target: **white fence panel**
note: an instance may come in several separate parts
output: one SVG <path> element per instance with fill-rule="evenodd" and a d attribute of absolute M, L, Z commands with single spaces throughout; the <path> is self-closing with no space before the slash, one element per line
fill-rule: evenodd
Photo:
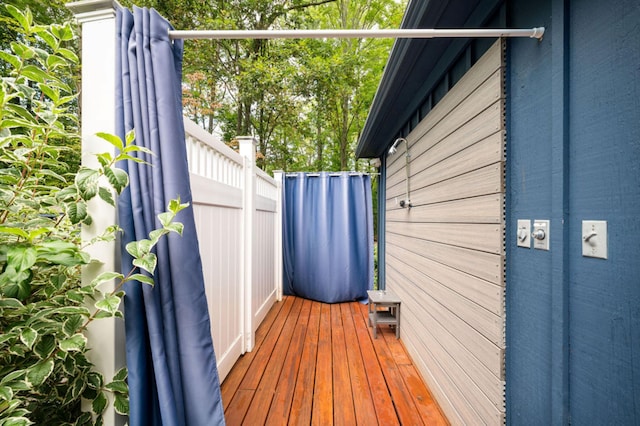
<path fill-rule="evenodd" d="M 216 352 L 219 373 L 221 380 L 227 375 L 237 359 L 243 352 L 243 342 L 242 319 L 240 308 L 242 304 L 242 285 L 241 272 L 238 266 L 241 261 L 240 241 L 241 227 L 241 209 L 236 209 L 202 204 L 194 202 L 194 211 L 202 260 L 206 295 L 211 323 L 211 332 Z"/>
<path fill-rule="evenodd" d="M 275 301 L 280 298 L 281 275 L 281 228 L 278 224 L 280 212 L 279 187 L 277 181 L 253 165 L 255 150 L 245 158 L 231 149 L 185 117 L 184 121 L 194 210 L 203 267 L 206 293 L 211 321 L 211 331 L 217 358 L 220 380 L 224 379 L 240 355 L 253 347 L 255 331 Z"/>
<path fill-rule="evenodd" d="M 254 333 L 257 327 L 262 321 L 278 296 L 278 282 L 276 275 L 276 254 L 274 248 L 274 239 L 282 237 L 276 234 L 276 225 L 279 194 L 277 182 L 261 170 L 256 168 L 256 190 L 254 220 L 253 249 L 253 291 L 252 304 Z"/>

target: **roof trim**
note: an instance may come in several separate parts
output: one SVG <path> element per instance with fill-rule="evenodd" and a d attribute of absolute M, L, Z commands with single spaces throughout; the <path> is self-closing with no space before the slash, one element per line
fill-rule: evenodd
<path fill-rule="evenodd" d="M 450 64 L 455 61 L 471 42 L 471 39 L 397 39 L 394 44 L 366 120 L 356 151 L 356 158 L 374 158 L 382 156 L 396 137 L 404 136 L 403 128 L 424 102 L 427 96 L 446 72 Z M 459 0 L 437 1 L 411 0 L 406 9 L 401 28 L 480 28 L 502 3 L 502 0 Z"/>

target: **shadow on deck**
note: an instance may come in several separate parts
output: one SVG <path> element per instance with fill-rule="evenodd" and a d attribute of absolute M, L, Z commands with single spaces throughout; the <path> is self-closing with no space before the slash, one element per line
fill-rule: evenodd
<path fill-rule="evenodd" d="M 256 344 L 254 350 L 240 358 L 222 384 L 222 394 L 227 425 L 295 424 L 394 425 L 443 425 L 447 423 L 400 341 L 396 339 L 394 331 L 388 326 L 379 326 L 377 339 L 373 340 L 371 328 L 367 325 L 367 306 L 356 302 L 335 304 L 326 304 L 289 296 L 285 296 L 282 302 L 276 303 L 256 332 Z"/>

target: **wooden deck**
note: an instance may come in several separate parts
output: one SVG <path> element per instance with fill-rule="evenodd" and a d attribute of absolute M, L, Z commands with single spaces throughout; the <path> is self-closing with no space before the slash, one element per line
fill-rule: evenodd
<path fill-rule="evenodd" d="M 227 425 L 287 425 L 332 425 L 395 425 L 443 425 L 447 423 L 400 341 L 396 339 L 394 331 L 389 326 L 379 326 L 377 339 L 373 340 L 371 328 L 367 324 L 367 306 L 359 303 L 324 304 L 285 295 L 283 301 L 275 304 L 256 333 L 256 345 L 253 351 L 242 356 L 221 385 Z"/>

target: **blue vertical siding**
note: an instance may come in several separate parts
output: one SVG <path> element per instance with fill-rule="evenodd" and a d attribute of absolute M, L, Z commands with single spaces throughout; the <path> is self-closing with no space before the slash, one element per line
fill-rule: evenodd
<path fill-rule="evenodd" d="M 640 241 L 634 237 L 640 232 L 640 3 L 636 0 L 605 2 L 595 0 L 531 2 L 520 0 L 509 3 L 509 27 L 545 26 L 548 30 L 542 43 L 511 39 L 508 52 L 507 253 L 507 331 L 506 373 L 507 421 L 511 424 L 631 424 L 640 424 Z M 514 235 L 516 219 L 551 219 L 551 251 L 517 248 Z M 586 258 L 581 255 L 581 220 L 608 220 L 609 260 Z"/>
<path fill-rule="evenodd" d="M 510 6 L 511 21 L 509 26 L 515 28 L 545 25 L 547 31 L 541 43 L 523 39 L 510 39 L 508 47 L 507 74 L 507 253 L 506 306 L 507 310 L 506 393 L 508 423 L 526 425 L 551 424 L 551 373 L 552 361 L 551 328 L 551 305 L 552 297 L 551 252 L 516 247 L 515 230 L 517 219 L 549 219 L 551 214 L 552 128 L 551 94 L 552 34 L 555 28 L 548 18 L 551 14 L 549 2 L 541 2 L 535 5 L 522 3 Z M 556 231 L 552 222 L 551 231 Z"/>
<path fill-rule="evenodd" d="M 640 424 L 640 240 L 633 237 L 640 232 L 640 1 L 585 1 L 572 4 L 570 34 L 571 45 L 570 56 L 570 159 L 571 252 L 570 267 L 570 405 L 573 424 Z M 609 260 L 581 257 L 580 224 L 583 219 L 608 220 Z"/>

